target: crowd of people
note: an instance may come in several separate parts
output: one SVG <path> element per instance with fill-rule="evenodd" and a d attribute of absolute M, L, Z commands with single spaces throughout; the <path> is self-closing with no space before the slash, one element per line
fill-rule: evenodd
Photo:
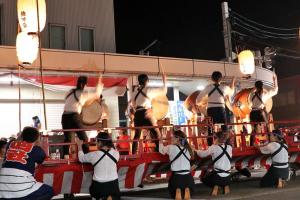
<path fill-rule="evenodd" d="M 220 187 L 226 195 L 230 192 L 232 148 L 227 127 L 223 126 L 221 130 L 214 132 L 209 129 L 209 135 L 214 139 L 210 140 L 208 150 L 196 150 L 191 147 L 186 135 L 182 130 L 174 130 L 171 144 L 165 145 L 159 129 L 155 128 L 150 128 L 150 134 L 155 144 L 155 151 L 168 156 L 170 161 L 169 166 L 172 174 L 169 180 L 168 188 L 171 197 L 177 199 L 190 199 L 193 194 L 195 186 L 194 180 L 191 174 L 192 169 L 191 162 L 197 156 L 202 158 L 211 156 L 212 162 L 212 171 L 206 174 L 202 179 L 203 184 L 212 188 L 212 195 L 217 195 Z M 18 138 L 9 140 L 0 139 L 0 162 L 2 166 L 0 172 L 0 199 L 36 199 L 47 200 L 52 198 L 54 194 L 53 189 L 47 185 L 36 181 L 34 177 L 35 166 L 42 163 L 46 157 L 44 150 L 39 146 L 39 120 L 32 118 L 36 122 L 35 127 L 25 127 Z M 77 137 L 78 155 L 79 161 L 83 163 L 91 163 L 94 169 L 90 192 L 91 197 L 98 199 L 104 199 L 111 200 L 120 199 L 120 191 L 118 181 L 117 164 L 123 151 L 119 153 L 118 149 L 128 149 L 124 154 L 129 154 L 130 144 L 122 141 L 118 145 L 114 145 L 111 136 L 106 132 L 99 132 L 96 138 L 97 144 L 97 151 L 90 152 L 87 144 L 88 138 L 84 131 L 80 130 L 76 132 Z M 260 183 L 260 187 L 271 187 L 275 186 L 282 187 L 289 173 L 287 145 L 282 134 L 278 129 L 269 133 L 268 143 L 261 145 L 255 144 L 263 154 L 270 154 L 272 158 L 272 165 Z M 80 76 L 77 82 L 77 86 L 67 94 L 62 119 L 62 125 L 64 129 L 79 129 L 83 128 L 80 116 L 82 107 L 100 97 L 103 89 L 103 84 L 100 77 L 94 93 L 83 90 L 87 84 L 87 77 Z M 134 111 L 134 123 L 135 127 L 150 126 L 157 126 L 156 122 L 151 111 L 151 101 L 156 95 L 166 94 L 167 90 L 166 83 L 166 77 L 163 73 L 163 81 L 164 85 L 161 89 L 148 87 L 149 77 L 144 74 L 138 76 L 139 85 L 134 89 L 130 105 Z M 213 84 L 207 86 L 197 98 L 197 102 L 201 101 L 204 96 L 208 97 L 208 114 L 215 123 L 226 124 L 225 103 L 234 93 L 234 80 L 231 87 L 221 84 L 222 76 L 221 72 L 213 72 L 212 77 Z M 252 102 L 255 107 L 253 111 L 251 120 L 264 121 L 264 102 L 278 91 L 276 76 L 274 78 L 275 90 L 266 94 L 262 92 L 262 83 L 256 83 L 253 92 Z M 71 132 L 64 132 L 65 142 L 71 142 Z M 124 131 L 120 136 L 119 140 L 127 140 L 131 138 Z M 139 144 L 133 141 L 132 154 L 136 153 Z M 141 132 L 136 130 L 134 140 L 140 139 Z M 65 147 L 63 155 L 69 155 L 69 147 Z"/>

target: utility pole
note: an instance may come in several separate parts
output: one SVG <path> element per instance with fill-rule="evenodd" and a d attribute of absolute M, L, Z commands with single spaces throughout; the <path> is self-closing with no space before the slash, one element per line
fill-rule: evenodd
<path fill-rule="evenodd" d="M 261 67 L 262 68 L 263 59 L 261 55 L 261 51 L 260 50 L 256 50 L 255 53 L 255 66 Z"/>
<path fill-rule="evenodd" d="M 224 41 L 225 51 L 226 59 L 228 62 L 232 62 L 233 58 L 232 54 L 232 50 L 231 33 L 231 27 L 229 15 L 228 2 L 222 2 L 222 13 L 223 29 L 223 33 Z"/>

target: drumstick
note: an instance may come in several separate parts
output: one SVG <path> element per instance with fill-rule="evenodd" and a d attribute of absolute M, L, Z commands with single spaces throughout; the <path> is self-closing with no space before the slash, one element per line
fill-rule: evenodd
<path fill-rule="evenodd" d="M 159 66 L 159 70 L 163 73 L 161 74 L 166 74 L 164 72 L 164 68 L 162 64 L 160 62 Z"/>
<path fill-rule="evenodd" d="M 159 64 L 159 68 L 162 73 L 162 75 L 164 86 L 166 83 L 166 76 L 164 70 L 164 68 L 162 64 Z"/>

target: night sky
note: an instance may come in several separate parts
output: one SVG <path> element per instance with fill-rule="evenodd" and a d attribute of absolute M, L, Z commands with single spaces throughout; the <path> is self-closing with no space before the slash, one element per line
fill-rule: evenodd
<path fill-rule="evenodd" d="M 139 50 L 144 48 L 153 41 L 157 39 L 159 41 L 155 46 L 150 49 L 150 55 L 215 60 L 220 60 L 225 57 L 224 48 L 224 43 L 222 33 L 222 26 L 221 1 L 213 0 L 183 0 L 179 1 L 169 0 L 115 0 L 115 16 L 117 53 L 138 54 Z M 296 74 L 300 74 L 300 41 L 297 39 L 286 39 L 272 38 L 253 32 L 248 31 L 235 24 L 236 21 L 233 16 L 232 22 L 234 30 L 247 35 L 243 36 L 233 35 L 233 48 L 236 47 L 263 51 L 264 47 L 269 46 L 275 48 L 278 52 L 274 59 L 273 65 L 280 78 Z M 237 13 L 250 19 L 268 26 L 283 28 L 294 28 L 300 26 L 300 0 L 279 0 L 275 1 L 267 0 L 233 0 L 228 2 L 231 9 Z M 298 35 L 298 30 L 289 30 L 263 29 L 260 26 L 261 30 L 272 32 L 271 35 L 289 37 L 284 34 Z"/>

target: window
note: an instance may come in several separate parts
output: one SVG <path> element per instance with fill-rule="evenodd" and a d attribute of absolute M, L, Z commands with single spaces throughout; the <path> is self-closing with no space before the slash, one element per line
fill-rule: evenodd
<path fill-rule="evenodd" d="M 79 30 L 79 38 L 80 50 L 83 51 L 94 51 L 94 29 L 88 28 L 84 28 L 80 27 Z"/>
<path fill-rule="evenodd" d="M 61 25 L 56 25 L 50 24 L 50 31 L 49 44 L 50 48 L 55 49 L 64 49 L 66 48 L 65 43 L 65 26 Z"/>

